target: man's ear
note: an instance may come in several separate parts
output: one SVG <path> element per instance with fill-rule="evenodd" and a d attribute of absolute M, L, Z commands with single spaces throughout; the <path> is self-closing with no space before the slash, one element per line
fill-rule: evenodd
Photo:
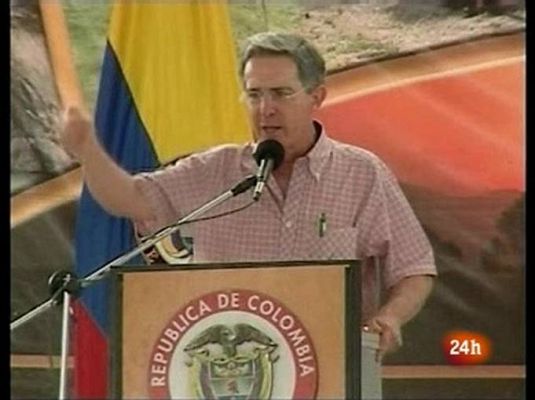
<path fill-rule="evenodd" d="M 325 99 L 327 95 L 327 90 L 326 86 L 322 84 L 314 89 L 311 94 L 313 99 L 313 107 L 316 109 L 320 108 Z"/>

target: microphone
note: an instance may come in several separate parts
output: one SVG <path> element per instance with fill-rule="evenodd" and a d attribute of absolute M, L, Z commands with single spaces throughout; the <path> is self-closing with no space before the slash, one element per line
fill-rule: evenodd
<path fill-rule="evenodd" d="M 253 192 L 253 200 L 257 201 L 258 200 L 267 181 L 272 171 L 279 167 L 283 160 L 284 156 L 284 149 L 280 142 L 273 139 L 269 139 L 259 143 L 253 155 L 254 158 L 259 166 L 256 174 L 257 182 Z"/>

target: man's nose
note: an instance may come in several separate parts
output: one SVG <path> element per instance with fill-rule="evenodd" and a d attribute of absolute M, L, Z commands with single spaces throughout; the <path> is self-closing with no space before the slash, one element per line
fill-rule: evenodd
<path fill-rule="evenodd" d="M 275 113 L 276 109 L 276 103 L 273 98 L 270 92 L 265 92 L 261 98 L 260 100 L 259 107 L 260 111 L 262 115 L 271 115 Z"/>

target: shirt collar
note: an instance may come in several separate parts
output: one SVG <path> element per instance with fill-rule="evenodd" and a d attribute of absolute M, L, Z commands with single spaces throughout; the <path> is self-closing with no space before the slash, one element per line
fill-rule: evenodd
<path fill-rule="evenodd" d="M 303 157 L 302 157 L 296 161 L 306 159 L 308 163 L 308 167 L 310 172 L 315 179 L 319 180 L 321 172 L 331 153 L 333 144 L 329 137 L 328 137 L 324 127 L 319 121 L 314 120 L 313 123 L 316 130 L 319 134 L 319 136 L 311 150 Z M 257 166 L 255 161 L 252 155 L 256 147 L 257 143 L 248 143 L 245 148 L 243 154 L 242 165 L 247 172 L 254 173 L 256 172 Z"/>

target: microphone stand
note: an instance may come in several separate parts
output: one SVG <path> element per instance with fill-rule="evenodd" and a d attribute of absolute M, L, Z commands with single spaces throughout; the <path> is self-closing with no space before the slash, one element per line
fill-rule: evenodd
<path fill-rule="evenodd" d="M 113 259 L 86 277 L 79 279 L 72 273 L 68 271 L 58 271 L 50 276 L 48 283 L 51 295 L 50 299 L 37 306 L 10 323 L 10 332 L 53 307 L 63 303 L 62 326 L 62 338 L 59 395 L 60 400 L 66 399 L 67 380 L 70 321 L 69 315 L 72 298 L 79 296 L 81 290 L 106 277 L 112 266 L 122 265 L 166 237 L 178 230 L 180 226 L 191 221 L 222 203 L 256 185 L 257 177 L 251 174 L 231 188 L 204 204 L 173 224 L 154 233 L 133 249 L 122 255 Z"/>

